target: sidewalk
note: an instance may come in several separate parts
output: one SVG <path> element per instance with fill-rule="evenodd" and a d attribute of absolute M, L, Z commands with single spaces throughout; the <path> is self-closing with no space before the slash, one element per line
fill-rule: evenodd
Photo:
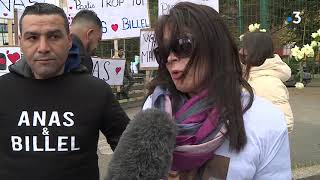
<path fill-rule="evenodd" d="M 289 88 L 290 98 L 290 102 L 294 116 L 295 120 L 294 128 L 293 133 L 289 135 L 290 140 L 292 164 L 294 177 L 297 178 L 301 178 L 305 180 L 320 179 L 320 112 L 320 78 L 319 76 L 311 82 L 307 87 L 301 90 L 294 88 Z"/>

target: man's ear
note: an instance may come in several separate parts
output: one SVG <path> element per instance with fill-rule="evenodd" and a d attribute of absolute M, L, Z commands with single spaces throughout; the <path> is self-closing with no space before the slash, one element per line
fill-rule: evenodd
<path fill-rule="evenodd" d="M 68 42 L 68 48 L 70 49 L 72 46 L 72 35 L 70 32 L 67 36 Z"/>
<path fill-rule="evenodd" d="M 90 28 L 87 30 L 87 34 L 85 35 L 87 35 L 87 39 L 90 40 L 92 35 L 93 35 L 94 31 L 94 29 Z"/>
<path fill-rule="evenodd" d="M 21 44 L 21 42 L 22 36 L 20 35 L 18 36 L 19 44 Z"/>
<path fill-rule="evenodd" d="M 19 42 L 19 46 L 21 46 L 22 38 L 22 36 L 20 34 L 18 37 Z M 20 49 L 23 54 L 23 49 L 21 47 Z"/>

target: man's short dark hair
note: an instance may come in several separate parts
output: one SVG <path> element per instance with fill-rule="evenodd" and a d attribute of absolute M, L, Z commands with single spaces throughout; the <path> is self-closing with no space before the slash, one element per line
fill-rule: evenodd
<path fill-rule="evenodd" d="M 82 10 L 77 13 L 73 19 L 72 23 L 71 23 L 72 25 L 78 23 L 86 22 L 90 22 L 99 27 L 100 28 L 102 28 L 102 23 L 100 19 L 94 11 L 83 9 L 85 10 Z"/>
<path fill-rule="evenodd" d="M 66 32 L 68 33 L 70 32 L 69 27 L 69 25 L 67 17 L 63 9 L 55 5 L 46 3 L 35 3 L 34 5 L 28 6 L 25 9 L 21 17 L 19 23 L 20 31 L 22 34 L 22 21 L 25 15 L 57 15 L 61 16 L 64 20 L 64 24 Z"/>

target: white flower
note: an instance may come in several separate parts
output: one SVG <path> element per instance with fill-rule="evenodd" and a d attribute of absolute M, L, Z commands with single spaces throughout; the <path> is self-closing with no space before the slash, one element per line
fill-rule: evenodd
<path fill-rule="evenodd" d="M 316 41 L 312 41 L 311 43 L 311 47 L 314 48 L 318 46 L 318 42 Z"/>
<path fill-rule="evenodd" d="M 249 32 L 254 32 L 256 29 L 254 25 L 252 24 L 250 24 L 248 28 L 249 30 Z"/>
<path fill-rule="evenodd" d="M 291 49 L 291 55 L 295 57 L 297 57 L 299 52 L 300 52 L 300 48 L 297 46 L 295 46 L 295 47 Z"/>
<path fill-rule="evenodd" d="M 320 37 L 320 29 L 319 30 L 318 28 L 317 33 Z"/>
<path fill-rule="evenodd" d="M 301 51 L 299 51 L 296 57 L 298 61 L 299 60 L 300 60 L 304 58 L 304 53 Z"/>
<path fill-rule="evenodd" d="M 239 36 L 239 40 L 242 41 L 244 36 L 244 34 L 243 34 Z"/>
<path fill-rule="evenodd" d="M 296 88 L 299 89 L 303 89 L 304 88 L 304 84 L 300 82 L 297 82 L 295 85 Z"/>
<path fill-rule="evenodd" d="M 254 26 L 256 30 L 260 28 L 260 24 L 256 23 L 255 22 Z"/>
<path fill-rule="evenodd" d="M 304 54 L 308 57 L 314 57 L 314 51 L 312 47 L 308 44 L 304 45 L 301 49 L 301 53 L 302 51 L 303 53 Z"/>
<path fill-rule="evenodd" d="M 312 38 L 315 38 L 319 36 L 319 34 L 317 33 L 312 33 L 311 37 L 312 35 Z"/>
<path fill-rule="evenodd" d="M 266 29 L 260 29 L 260 32 L 266 32 Z"/>
<path fill-rule="evenodd" d="M 256 23 L 254 24 L 250 24 L 248 28 L 249 30 L 249 32 L 254 32 L 259 31 L 260 25 L 261 24 Z"/>
<path fill-rule="evenodd" d="M 302 52 L 298 46 L 295 46 L 295 47 L 291 49 L 291 54 L 297 61 L 303 59 L 305 54 L 306 53 Z"/>

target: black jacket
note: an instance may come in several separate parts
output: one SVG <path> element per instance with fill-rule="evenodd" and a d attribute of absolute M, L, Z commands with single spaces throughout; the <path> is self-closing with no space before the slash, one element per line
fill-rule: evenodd
<path fill-rule="evenodd" d="M 89 54 L 88 54 L 81 41 L 76 35 L 72 34 L 72 37 L 73 45 L 76 45 L 79 49 L 79 54 L 81 62 L 81 64 L 85 66 L 88 70 L 88 73 L 89 71 L 91 75 L 92 74 L 93 64 L 92 60 Z"/>
<path fill-rule="evenodd" d="M 122 133 L 125 129 L 128 123 L 129 119 L 115 98 L 109 85 L 103 81 L 81 70 L 82 65 L 70 70 L 61 75 L 45 80 L 34 79 L 30 68 L 24 59 L 9 67 L 11 72 L 0 77 L 0 82 L 1 86 L 0 91 L 1 96 L 0 113 L 0 180 L 19 180 L 23 179 L 38 180 L 99 180 L 99 175 L 97 149 L 99 134 L 99 130 L 105 135 L 110 146 L 114 150 Z"/>

